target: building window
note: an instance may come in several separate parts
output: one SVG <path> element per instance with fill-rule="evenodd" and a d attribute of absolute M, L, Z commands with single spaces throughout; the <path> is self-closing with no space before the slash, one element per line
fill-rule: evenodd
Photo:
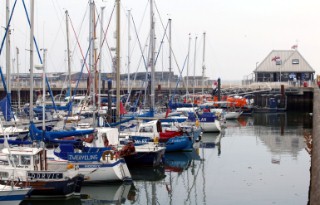
<path fill-rule="evenodd" d="M 281 65 L 282 64 L 282 60 L 278 59 L 276 59 L 276 65 Z"/>
<path fill-rule="evenodd" d="M 299 59 L 292 59 L 292 64 L 299 64 Z"/>

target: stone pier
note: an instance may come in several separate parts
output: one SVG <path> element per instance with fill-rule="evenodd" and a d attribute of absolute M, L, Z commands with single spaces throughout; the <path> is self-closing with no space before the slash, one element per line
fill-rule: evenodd
<path fill-rule="evenodd" d="M 312 146 L 311 161 L 311 173 L 310 200 L 310 205 L 318 205 L 320 202 L 320 90 L 317 86 L 314 89 L 314 93 L 313 114 L 313 125 L 312 142 L 313 148 Z"/>

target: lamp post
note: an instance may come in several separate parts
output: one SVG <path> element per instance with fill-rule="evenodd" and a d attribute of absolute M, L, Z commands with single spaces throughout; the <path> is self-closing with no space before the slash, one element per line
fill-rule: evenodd
<path fill-rule="evenodd" d="M 258 65 L 259 62 L 256 62 L 256 73 L 257 73 L 257 69 Z M 255 78 L 256 83 L 258 80 L 258 76 L 255 76 L 256 80 Z M 257 75 L 257 74 L 256 74 L 256 75 Z"/>
<path fill-rule="evenodd" d="M 281 84 L 281 67 L 278 69 L 280 70 L 279 77 L 279 81 Z"/>
<path fill-rule="evenodd" d="M 35 69 L 40 70 L 42 70 L 43 76 L 42 85 L 43 89 L 42 94 L 43 99 L 41 100 L 43 101 L 42 104 L 42 126 L 43 134 L 45 131 L 45 95 L 46 87 L 45 83 L 46 73 L 46 53 L 47 49 L 40 49 L 43 50 L 43 64 L 39 65 L 35 65 Z"/>

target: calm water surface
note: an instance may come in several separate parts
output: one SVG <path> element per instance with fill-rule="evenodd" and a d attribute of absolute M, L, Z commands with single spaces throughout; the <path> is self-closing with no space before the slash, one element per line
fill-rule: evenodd
<path fill-rule="evenodd" d="M 20 204 L 36 205 L 41 204 L 77 205 L 98 204 L 175 204 L 198 204 L 241 205 L 266 204 L 295 205 L 307 204 L 310 175 L 309 171 L 310 165 L 310 157 L 304 149 L 305 145 L 303 136 L 303 132 L 311 132 L 312 119 L 306 113 L 284 113 L 280 114 L 256 114 L 252 116 L 246 116 L 234 121 L 227 121 L 226 128 L 221 134 L 205 133 L 202 139 L 203 143 L 194 152 L 166 154 L 166 162 L 165 166 L 157 169 L 153 168 L 137 168 L 130 171 L 135 179 L 132 185 L 122 184 L 101 184 L 83 187 L 82 192 L 90 196 L 86 199 L 52 200 L 44 200 L 24 201 Z"/>

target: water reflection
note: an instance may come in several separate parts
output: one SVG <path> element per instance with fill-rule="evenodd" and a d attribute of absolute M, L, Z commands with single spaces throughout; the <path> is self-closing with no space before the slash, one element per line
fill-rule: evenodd
<path fill-rule="evenodd" d="M 200 157 L 198 153 L 199 151 L 199 149 L 193 149 L 192 152 L 178 152 L 166 153 L 165 156 L 165 171 L 168 172 L 182 172 L 190 167 L 193 160 L 200 160 Z"/>
<path fill-rule="evenodd" d="M 278 156 L 282 154 L 286 154 L 291 156 L 294 158 L 298 157 L 300 151 L 304 150 L 305 144 L 303 136 L 304 132 L 309 132 L 312 130 L 308 128 L 304 128 L 303 122 L 305 122 L 305 118 L 295 114 L 287 113 L 274 113 L 272 114 L 266 114 L 262 116 L 257 115 L 256 114 L 254 118 L 257 125 L 261 123 L 268 126 L 256 126 L 255 125 L 254 130 L 255 134 L 263 144 L 265 144 L 268 149 L 273 156 L 271 161 L 274 163 L 280 163 L 280 160 Z M 310 127 L 311 121 L 308 127 Z M 276 157 L 279 160 L 275 160 Z"/>
<path fill-rule="evenodd" d="M 285 112 L 283 113 L 261 113 L 253 114 L 253 116 L 254 124 L 260 126 L 284 127 L 294 127 L 298 126 L 303 128 L 306 129 L 311 129 L 312 127 L 312 117 L 310 117 L 309 113 L 286 112 Z"/>
<path fill-rule="evenodd" d="M 81 203 L 82 205 L 101 204 L 122 204 L 126 202 L 126 200 L 133 201 L 135 197 L 135 189 L 133 184 L 120 183 L 116 183 L 114 184 L 95 184 L 87 185 L 83 186 L 81 192 L 83 195 L 87 195 L 87 197 L 86 198 L 82 197 Z"/>
<path fill-rule="evenodd" d="M 225 134 L 225 130 L 221 131 L 223 132 L 217 133 L 207 133 L 202 136 L 202 138 L 200 146 L 203 149 L 218 149 L 218 157 L 221 153 L 221 140 Z"/>
<path fill-rule="evenodd" d="M 193 198 L 194 191 L 197 190 L 196 182 L 198 177 L 199 179 L 203 174 L 198 170 L 202 169 L 200 165 L 202 160 L 199 154 L 200 148 L 194 150 L 191 152 L 185 152 L 165 153 L 165 162 L 164 166 L 166 175 L 165 178 L 160 179 L 157 181 L 145 181 L 147 180 L 139 181 L 134 181 L 137 195 L 136 199 L 135 204 L 181 204 L 181 199 L 189 204 L 190 204 L 190 199 Z M 178 196 L 179 200 L 177 202 L 176 200 Z"/>
<path fill-rule="evenodd" d="M 20 203 L 20 205 L 54 205 L 79 205 L 81 204 L 81 200 L 80 197 L 73 197 L 75 198 L 65 199 L 35 199 L 25 200 Z"/>
<path fill-rule="evenodd" d="M 134 181 L 138 181 L 142 180 L 149 181 L 158 181 L 164 178 L 165 178 L 165 170 L 163 165 L 155 167 L 140 167 L 142 166 L 130 168 L 130 172 Z"/>
<path fill-rule="evenodd" d="M 67 199 L 54 199 L 56 198 L 48 199 L 31 199 L 25 200 L 19 204 L 22 205 L 45 205 L 43 204 L 50 205 L 86 205 L 119 204 L 123 204 L 127 201 L 131 203 L 135 201 L 136 195 L 136 190 L 133 184 L 118 183 L 112 184 L 87 184 L 81 188 L 81 197 L 75 197 Z"/>

